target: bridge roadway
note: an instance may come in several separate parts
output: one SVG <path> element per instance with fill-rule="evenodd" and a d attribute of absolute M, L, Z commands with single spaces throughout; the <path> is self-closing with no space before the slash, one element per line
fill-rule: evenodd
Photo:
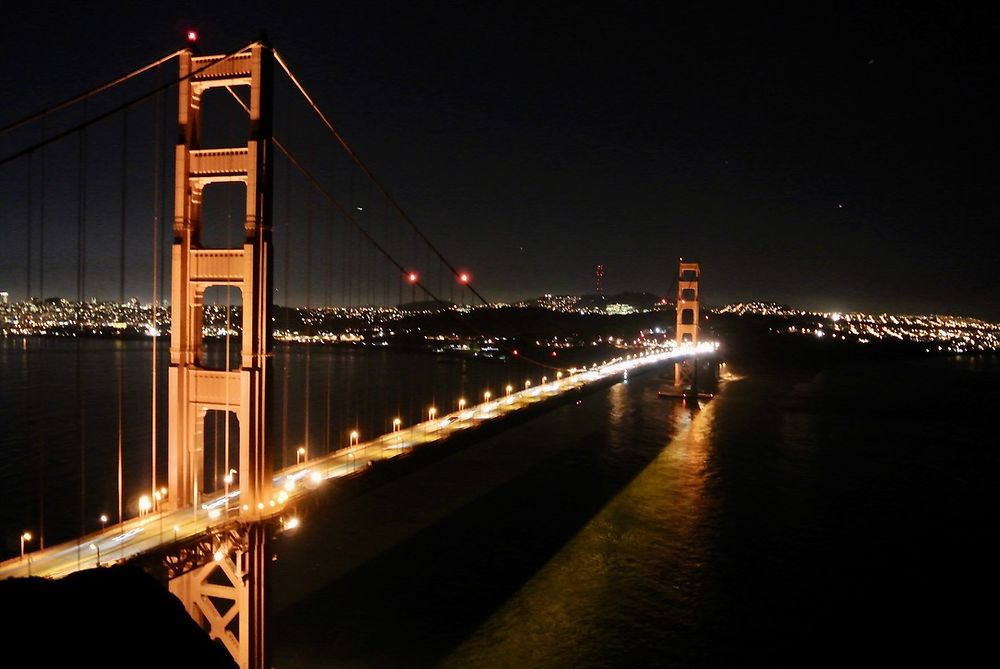
<path fill-rule="evenodd" d="M 274 476 L 274 498 L 252 518 L 261 520 L 281 517 L 286 524 L 292 519 L 290 510 L 294 503 L 328 480 L 351 475 L 365 468 L 369 462 L 391 458 L 413 449 L 441 440 L 458 431 L 476 427 L 483 422 L 502 417 L 563 393 L 578 389 L 630 370 L 697 353 L 710 353 L 717 345 L 701 342 L 694 351 L 690 347 L 674 350 L 653 351 L 612 361 L 535 387 L 524 388 L 424 422 L 283 469 Z M 0 563 L 0 579 L 29 576 L 60 577 L 76 571 L 119 562 L 167 544 L 191 538 L 226 522 L 240 513 L 239 489 L 206 499 L 199 505 L 173 511 L 157 511 L 89 535 Z"/>

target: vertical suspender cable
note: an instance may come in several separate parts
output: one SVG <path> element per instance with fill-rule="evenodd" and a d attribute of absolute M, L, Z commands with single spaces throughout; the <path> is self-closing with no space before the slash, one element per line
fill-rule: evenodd
<path fill-rule="evenodd" d="M 347 250 L 347 272 L 346 276 L 347 284 L 348 301 L 347 306 L 354 307 L 354 293 L 353 289 L 355 274 L 353 267 L 354 253 L 354 231 L 352 228 L 349 232 Z M 349 207 L 352 211 L 356 207 L 354 193 L 354 176 L 352 171 L 348 175 L 348 192 L 347 199 L 350 204 Z"/>
<path fill-rule="evenodd" d="M 340 248 L 341 253 L 340 268 L 341 289 L 340 292 L 340 308 L 342 309 L 349 306 L 347 287 L 348 267 L 347 269 L 348 255 L 348 246 L 350 242 L 351 227 L 347 226 L 344 232 Z"/>
<path fill-rule="evenodd" d="M 376 252 L 374 246 L 368 245 L 366 249 L 366 255 L 370 255 L 370 264 L 369 293 L 368 306 L 373 306 L 377 303 L 376 256 Z M 374 227 L 371 200 L 371 187 L 369 186 L 367 190 L 367 196 L 365 205 L 367 222 L 366 226 L 370 234 Z"/>
<path fill-rule="evenodd" d="M 305 329 L 306 339 L 304 405 L 304 446 L 309 453 L 310 447 L 310 402 L 312 334 L 311 293 L 312 269 L 312 219 L 313 215 L 312 198 L 312 190 L 308 189 L 306 195 L 306 243 L 305 247 L 306 259 L 306 287 L 305 316 L 306 320 Z"/>
<path fill-rule="evenodd" d="M 33 152 L 28 154 L 27 169 L 27 197 L 26 226 L 25 230 L 26 238 L 26 278 L 25 303 L 31 300 L 31 255 L 33 192 Z M 28 398 L 27 407 L 27 440 L 26 444 L 30 450 L 34 435 L 32 411 L 33 401 L 31 394 L 33 385 L 32 380 L 32 369 L 30 358 L 27 367 L 27 377 L 26 381 Z M 44 468 L 43 461 L 39 461 L 39 517 L 42 518 L 42 511 L 43 505 L 41 492 L 44 487 Z"/>
<path fill-rule="evenodd" d="M 383 273 L 383 306 L 387 307 L 391 305 L 389 294 L 391 288 L 390 265 L 383 260 L 385 270 Z M 388 205 L 383 199 L 383 209 L 381 215 L 381 234 L 382 238 L 388 240 L 388 233 L 387 210 Z M 399 254 L 398 247 L 394 253 Z"/>
<path fill-rule="evenodd" d="M 232 283 L 226 283 L 226 302 L 225 369 L 228 377 L 232 370 L 231 357 L 232 301 Z M 224 468 L 226 477 L 230 476 L 230 449 L 231 429 L 229 383 L 227 382 L 225 387 L 224 438 Z M 227 198 L 226 248 L 232 248 L 232 209 L 231 192 Z M 217 476 L 213 481 L 213 487 L 219 485 Z M 217 456 L 214 465 L 217 470 Z M 246 430 L 249 426 L 239 426 Z M 216 444 L 218 439 L 218 435 L 216 430 Z M 228 499 L 225 503 L 228 510 Z"/>
<path fill-rule="evenodd" d="M 40 164 L 39 168 L 40 176 L 39 219 L 40 223 L 39 236 L 39 295 L 43 300 L 45 296 L 44 284 L 45 272 L 44 268 L 45 250 L 45 182 L 46 174 L 45 147 L 40 148 Z M 41 131 L 43 141 L 45 134 L 45 117 L 41 121 Z"/>
<path fill-rule="evenodd" d="M 151 490 L 157 487 L 157 460 L 158 414 L 157 398 L 158 384 L 158 341 L 159 331 L 158 317 L 160 288 L 158 272 L 161 259 L 160 243 L 162 239 L 160 209 L 162 205 L 162 196 L 160 179 L 163 141 L 164 107 L 167 99 L 160 91 L 157 95 L 154 114 L 153 161 L 154 168 L 153 179 L 152 224 L 152 304 L 151 327 L 152 331 L 151 354 L 151 440 L 150 445 L 151 465 L 150 469 L 151 479 Z M 161 70 L 157 67 L 157 82 L 160 82 Z M 122 517 L 123 510 L 120 506 L 119 516 Z"/>
<path fill-rule="evenodd" d="M 83 374 L 82 363 L 83 350 L 82 343 L 84 332 L 84 319 L 86 243 L 85 235 L 86 199 L 86 146 L 87 140 L 86 127 L 79 130 L 79 144 L 77 230 L 77 310 L 79 329 L 77 338 L 76 373 L 78 404 L 78 423 L 80 466 L 80 537 L 86 534 L 86 421 L 84 397 L 82 383 Z M 77 554 L 78 568 L 80 568 L 81 556 L 80 540 L 78 538 Z"/>
<path fill-rule="evenodd" d="M 32 238 L 33 188 L 33 152 L 28 156 L 26 238 L 26 280 L 25 303 L 32 298 L 31 290 L 32 280 L 31 271 L 32 249 L 31 242 Z M 33 410 L 34 400 L 32 396 L 33 384 L 33 370 L 32 359 L 28 357 L 26 386 L 28 398 L 27 407 L 27 414 L 26 445 L 29 451 L 35 439 Z M 40 548 L 44 548 L 44 451 L 39 451 L 39 460 L 38 484 L 39 490 L 39 531 Z M 31 356 L 26 351 L 25 356 Z M 44 421 L 41 426 L 44 431 Z"/>
<path fill-rule="evenodd" d="M 283 224 L 285 231 L 284 266 L 283 271 L 284 292 L 282 300 L 286 338 L 282 358 L 284 362 L 283 370 L 282 395 L 282 421 L 281 462 L 283 467 L 287 464 L 288 442 L 288 429 L 289 377 L 291 361 L 291 353 L 286 334 L 290 331 L 290 296 L 289 289 L 290 251 L 292 232 L 290 208 L 291 202 L 291 173 L 289 169 L 286 173 L 285 202 L 285 214 Z"/>
<path fill-rule="evenodd" d="M 128 114 L 127 109 L 123 112 L 122 119 L 121 176 L 119 250 L 119 305 L 125 304 L 125 265 L 126 233 L 127 159 L 128 120 Z M 123 523 L 124 473 L 123 453 L 124 403 L 124 371 L 125 361 L 124 350 L 125 342 L 121 341 L 118 350 L 117 409 L 118 426 L 117 443 L 117 486 L 118 522 Z"/>
<path fill-rule="evenodd" d="M 39 216 L 40 223 L 39 238 L 39 296 L 43 301 L 45 298 L 44 283 L 44 244 L 45 238 L 44 234 L 45 210 L 45 150 L 43 146 L 40 150 L 40 156 Z M 44 522 L 45 500 L 45 421 L 42 420 L 40 434 L 38 438 L 39 468 L 39 548 L 44 549 L 45 543 Z M 41 124 L 42 141 L 45 137 L 45 122 L 43 117 Z"/>
<path fill-rule="evenodd" d="M 39 154 L 40 161 L 39 170 L 39 295 L 44 301 L 45 293 L 45 234 L 46 172 L 45 147 L 41 147 Z M 45 501 L 45 482 L 44 478 L 45 464 L 45 421 L 43 421 L 38 440 L 40 490 L 39 501 L 39 548 L 44 550 L 45 542 L 44 523 Z M 46 122 L 44 116 L 41 120 L 41 137 L 44 141 L 46 131 Z"/>
<path fill-rule="evenodd" d="M 326 350 L 326 382 L 325 415 L 324 423 L 325 427 L 324 441 L 325 453 L 329 453 L 331 449 L 330 437 L 331 433 L 331 397 L 332 381 L 333 351 Z M 334 216 L 332 213 L 328 230 L 328 251 L 326 255 L 327 286 L 325 304 L 325 312 L 324 323 L 326 323 L 330 314 L 333 292 L 333 280 L 332 259 L 334 255 Z"/>
<path fill-rule="evenodd" d="M 33 209 L 33 152 L 28 154 L 27 193 L 26 239 L 26 282 L 25 301 L 30 300 L 32 296 L 32 231 L 33 223 L 32 219 Z"/>

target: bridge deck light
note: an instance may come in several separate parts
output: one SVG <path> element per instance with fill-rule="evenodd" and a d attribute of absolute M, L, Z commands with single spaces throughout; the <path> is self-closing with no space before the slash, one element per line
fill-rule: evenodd
<path fill-rule="evenodd" d="M 23 532 L 20 536 L 20 543 L 21 559 L 23 560 L 25 553 L 25 547 L 24 549 L 25 542 L 31 541 L 32 537 L 31 532 Z"/>

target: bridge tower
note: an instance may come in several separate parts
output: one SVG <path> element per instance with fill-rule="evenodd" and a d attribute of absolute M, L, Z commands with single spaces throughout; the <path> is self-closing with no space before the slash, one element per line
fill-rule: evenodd
<path fill-rule="evenodd" d="M 178 142 L 176 148 L 174 238 L 172 250 L 171 331 L 169 380 L 168 501 L 173 508 L 192 507 L 192 514 L 205 513 L 199 508 L 204 482 L 204 420 L 208 410 L 235 412 L 239 425 L 239 454 L 237 476 L 239 515 L 225 545 L 205 545 L 179 560 L 185 566 L 171 570 L 169 588 L 212 636 L 221 640 L 242 668 L 265 667 L 264 618 L 264 576 L 267 530 L 258 512 L 270 502 L 272 469 L 267 447 L 269 415 L 267 409 L 271 331 L 273 257 L 271 225 L 272 191 L 271 101 L 272 53 L 269 46 L 258 43 L 235 55 L 195 57 L 189 50 L 180 55 Z M 207 287 L 232 286 L 242 295 L 242 343 L 239 369 L 208 370 L 202 360 L 203 302 Z M 201 149 L 202 96 L 212 88 L 249 87 L 249 137 L 246 146 Z M 243 246 L 235 248 L 204 248 L 201 242 L 203 190 L 208 186 L 226 182 L 240 182 L 247 188 Z M 218 600 L 232 602 L 218 607 Z"/>
<path fill-rule="evenodd" d="M 678 347 L 685 344 L 693 345 L 698 343 L 699 323 L 700 263 L 679 261 L 679 269 L 677 281 L 678 286 L 676 332 L 676 343 Z M 690 386 L 694 383 L 695 367 L 696 361 L 689 359 L 675 363 L 675 386 Z"/>

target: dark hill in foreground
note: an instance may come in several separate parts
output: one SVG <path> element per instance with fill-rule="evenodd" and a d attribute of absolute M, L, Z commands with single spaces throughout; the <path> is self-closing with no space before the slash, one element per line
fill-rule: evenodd
<path fill-rule="evenodd" d="M 139 568 L 125 566 L 81 571 L 59 579 L 27 578 L 0 580 L 0 598 L 4 611 L 4 621 L 0 628 L 0 645 L 12 661 L 15 654 L 25 659 L 19 664 L 53 667 L 189 667 L 231 669 L 236 666 L 225 649 L 209 638 L 187 614 L 179 600 Z"/>

